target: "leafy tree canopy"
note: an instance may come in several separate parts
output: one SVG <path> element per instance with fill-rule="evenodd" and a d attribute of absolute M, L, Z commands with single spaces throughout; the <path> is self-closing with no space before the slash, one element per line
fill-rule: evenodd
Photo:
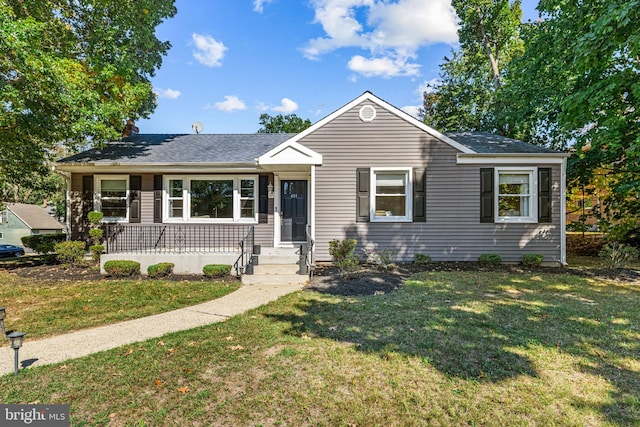
<path fill-rule="evenodd" d="M 55 155 L 57 145 L 62 144 L 71 149 L 88 143 L 99 144 L 119 137 L 126 119 L 146 117 L 154 110 L 156 103 L 150 80 L 171 45 L 157 39 L 154 32 L 157 25 L 177 13 L 172 0 L 126 0 L 115 2 L 96 0 L 0 0 L 0 162 L 0 180 L 25 186 L 36 183 L 38 174 L 46 174 L 46 161 Z"/>
<path fill-rule="evenodd" d="M 308 119 L 304 119 L 300 118 L 295 114 L 284 115 L 280 114 L 273 116 L 266 113 L 260 115 L 260 119 L 259 123 L 262 127 L 258 131 L 258 133 L 299 133 L 311 126 L 312 122 Z"/>

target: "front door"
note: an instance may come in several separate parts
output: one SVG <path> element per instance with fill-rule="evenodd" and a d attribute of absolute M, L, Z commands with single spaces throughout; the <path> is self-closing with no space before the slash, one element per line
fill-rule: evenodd
<path fill-rule="evenodd" d="M 286 242 L 297 242 L 306 240 L 307 210 L 307 180 L 283 180 L 281 183 L 281 213 L 282 217 L 281 234 L 281 241 Z"/>

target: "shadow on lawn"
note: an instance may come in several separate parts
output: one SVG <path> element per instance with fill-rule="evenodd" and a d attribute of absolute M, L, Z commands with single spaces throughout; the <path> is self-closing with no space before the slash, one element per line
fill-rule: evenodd
<path fill-rule="evenodd" d="M 540 360 L 565 353 L 576 358 L 578 366 L 563 368 L 578 374 L 588 372 L 607 380 L 614 388 L 611 406 L 596 408 L 616 422 L 633 423 L 640 419 L 640 377 L 625 366 L 623 360 L 634 360 L 640 353 L 640 344 L 633 330 L 639 323 L 640 288 L 636 286 L 615 285 L 603 286 L 594 285 L 584 278 L 550 274 L 533 280 L 530 275 L 474 273 L 464 276 L 453 274 L 424 274 L 423 281 L 405 284 L 398 291 L 382 295 L 341 297 L 312 294 L 297 306 L 304 314 L 271 315 L 274 319 L 290 323 L 289 333 L 299 336 L 303 334 L 353 343 L 359 351 L 387 356 L 392 353 L 421 357 L 439 371 L 451 376 L 483 382 L 497 382 L 522 375 L 538 377 L 533 358 Z M 590 403 L 574 402 L 578 406 Z"/>

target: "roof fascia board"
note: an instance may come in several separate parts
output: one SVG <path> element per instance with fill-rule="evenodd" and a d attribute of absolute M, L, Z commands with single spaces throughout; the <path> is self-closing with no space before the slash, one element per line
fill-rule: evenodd
<path fill-rule="evenodd" d="M 510 153 L 508 154 L 475 154 L 471 155 L 465 154 L 457 154 L 457 164 L 465 165 L 482 164 L 495 164 L 499 165 L 519 163 L 520 164 L 538 164 L 542 163 L 547 164 L 562 164 L 567 155 L 563 153 L 559 154 L 552 153 L 546 154 L 525 155 L 521 154 Z"/>
<path fill-rule="evenodd" d="M 314 124 L 310 127 L 290 139 L 290 141 L 299 141 L 305 137 L 361 103 L 367 101 L 374 103 L 393 114 L 415 126 L 434 137 L 446 143 L 456 149 L 462 152 L 472 154 L 476 152 L 450 138 L 430 127 L 407 113 L 376 96 L 372 93 L 368 91 L 361 95 L 345 105 Z"/>
<path fill-rule="evenodd" d="M 156 173 L 160 171 L 164 173 L 169 172 L 186 172 L 190 173 L 196 171 L 204 170 L 208 172 L 224 172 L 228 171 L 239 172 L 241 171 L 254 172 L 260 167 L 255 163 L 220 164 L 218 163 L 117 163 L 100 163 L 84 162 L 86 163 L 62 164 L 55 164 L 55 170 L 75 173 L 82 172 L 100 173 L 101 172 L 115 172 L 138 173 L 143 172 L 152 173 Z"/>
<path fill-rule="evenodd" d="M 20 221 L 28 228 L 33 231 L 33 227 L 29 224 L 17 213 L 7 205 L 7 209 Z"/>
<path fill-rule="evenodd" d="M 291 164 L 310 165 L 321 165 L 323 160 L 322 155 L 312 150 L 297 142 L 290 139 L 277 146 L 261 156 L 257 159 L 257 163 L 261 165 Z M 288 150 L 292 150 L 307 158 L 300 161 L 300 156 L 287 158 L 285 153 L 283 158 L 278 156 Z"/>

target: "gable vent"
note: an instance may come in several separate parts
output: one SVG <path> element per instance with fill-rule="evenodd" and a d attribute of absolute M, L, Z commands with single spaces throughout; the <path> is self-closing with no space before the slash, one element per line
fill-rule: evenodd
<path fill-rule="evenodd" d="M 376 117 L 376 109 L 371 105 L 364 105 L 359 111 L 359 115 L 360 119 L 364 122 L 372 122 Z"/>

